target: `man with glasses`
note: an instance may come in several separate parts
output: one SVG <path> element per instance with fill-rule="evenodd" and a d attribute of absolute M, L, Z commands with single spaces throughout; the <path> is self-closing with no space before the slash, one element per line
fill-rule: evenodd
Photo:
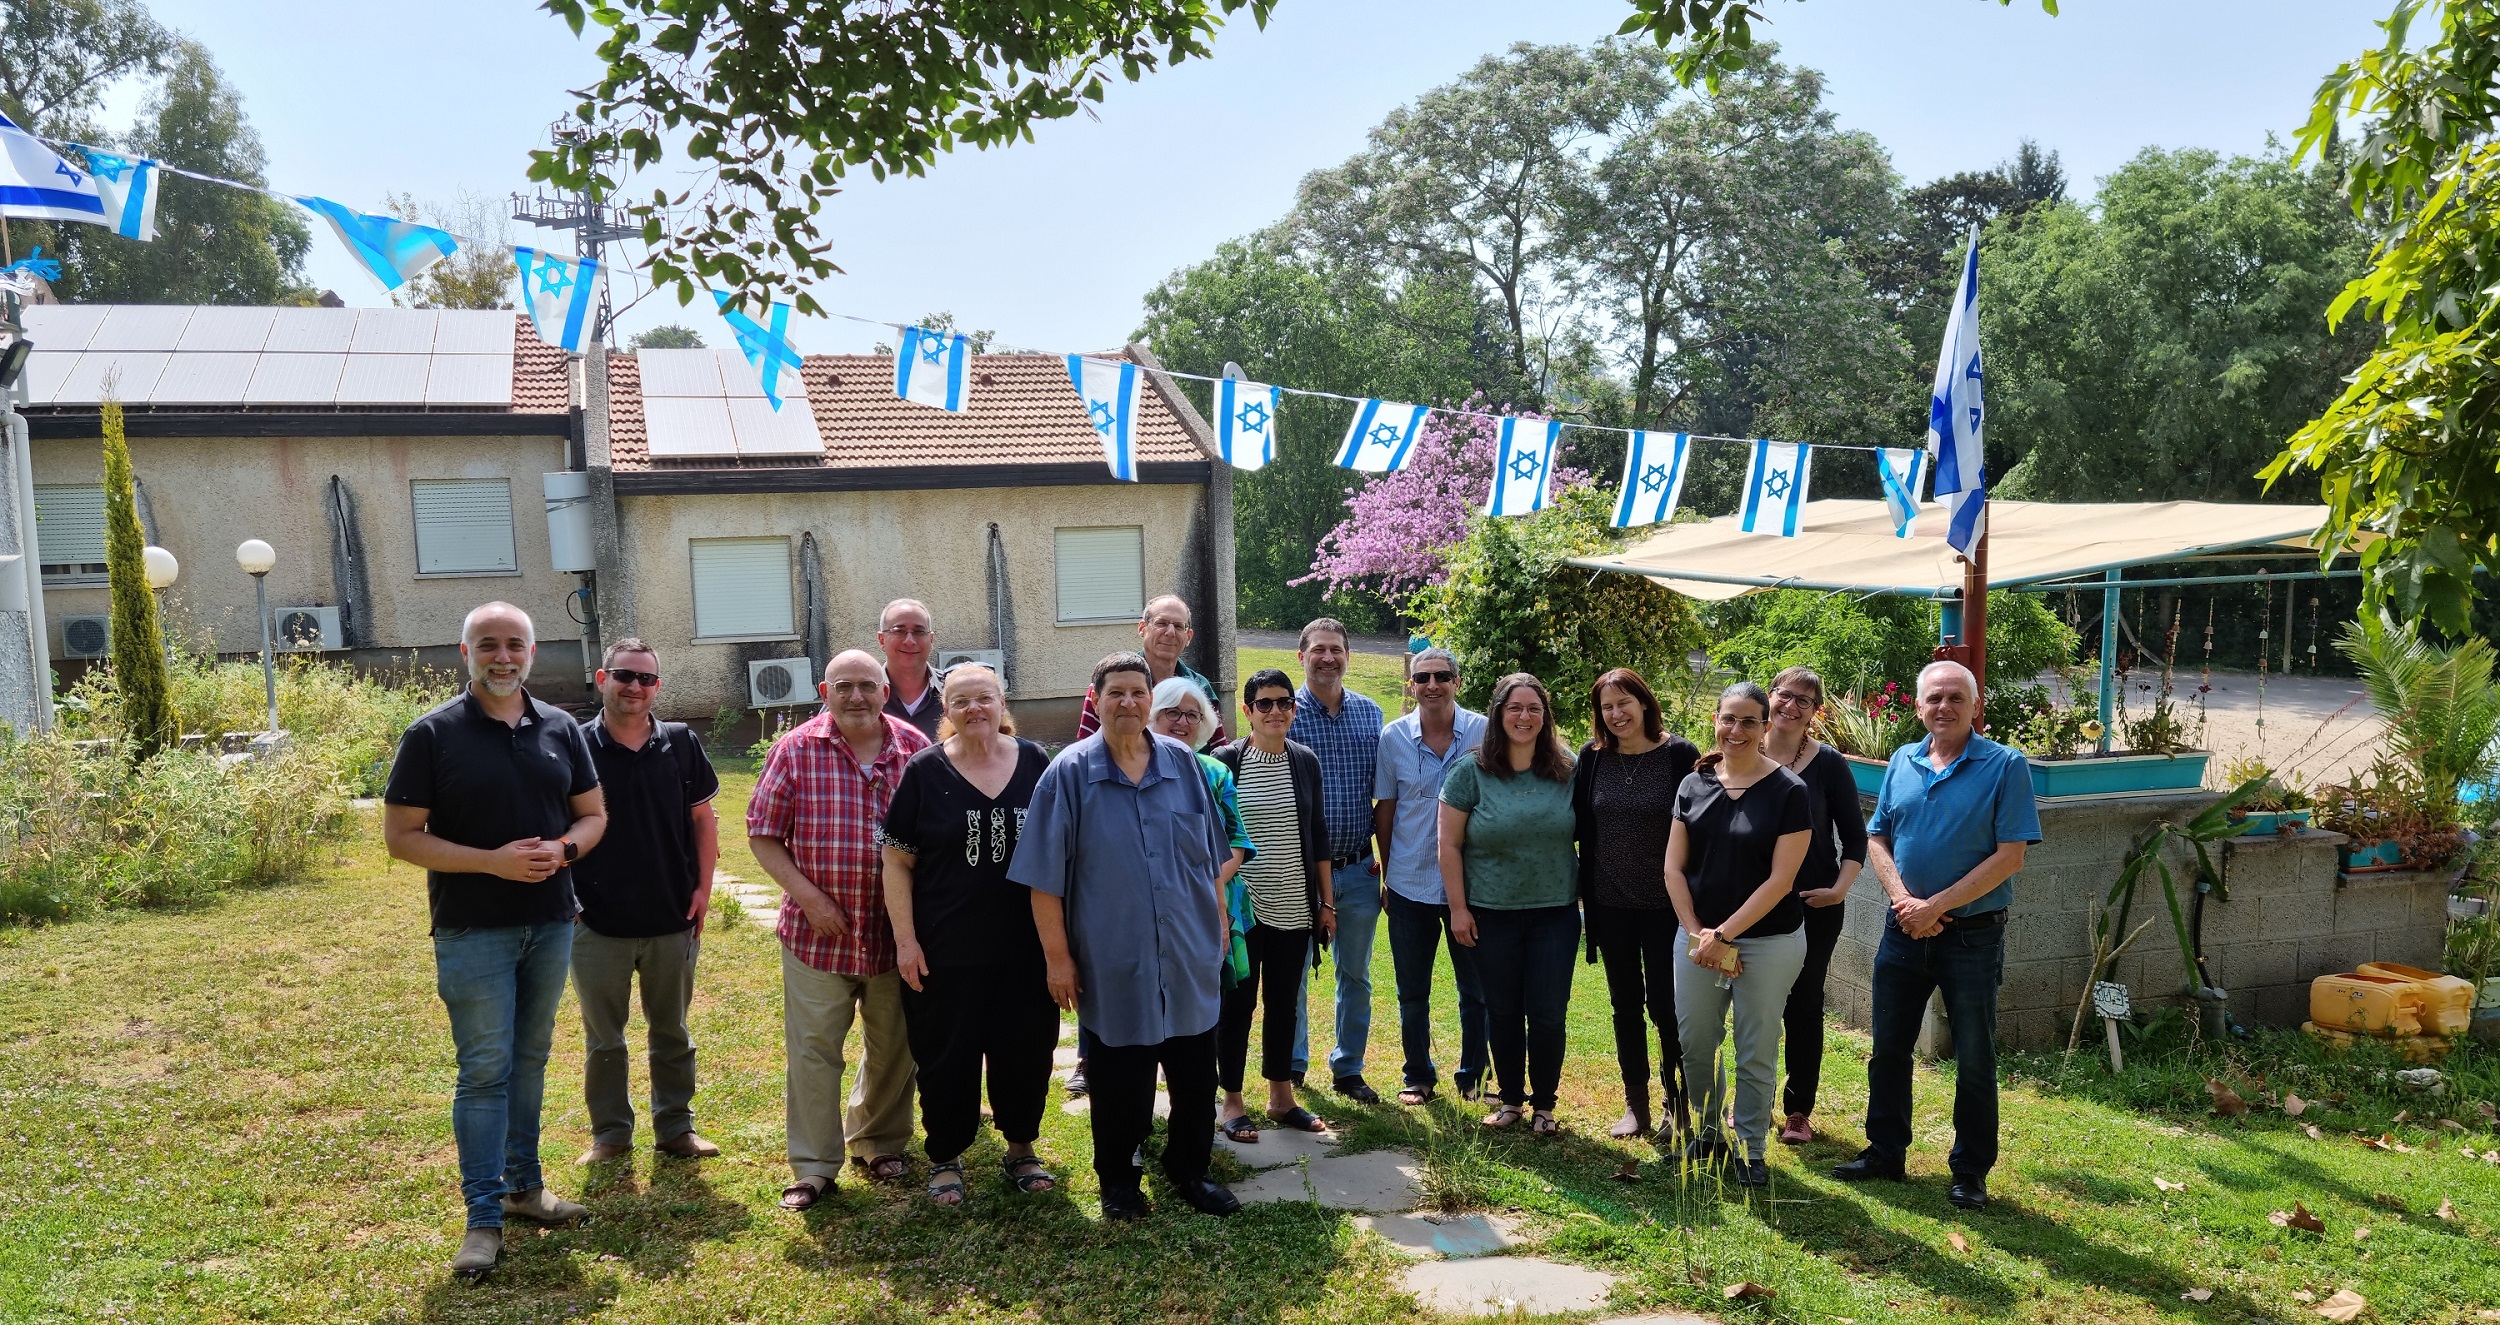
<path fill-rule="evenodd" d="M 1181 656 L 1194 638 L 1191 609 L 1183 599 L 1167 593 L 1145 604 L 1137 629 L 1141 639 L 1141 653 L 1150 668 L 1152 686 L 1179 675 L 1193 681 L 1209 696 L 1218 692 L 1213 682 L 1183 661 Z M 1078 740 L 1094 734 L 1102 728 L 1095 695 L 1089 687 L 1078 719 Z M 1220 744 L 1228 738 L 1222 714 L 1209 715 L 1214 725 L 1207 744 Z M 1080 1085 L 1073 1093 L 1083 1093 Z"/>
<path fill-rule="evenodd" d="M 888 603 L 881 613 L 876 638 L 886 660 L 887 694 L 883 712 L 915 727 L 933 742 L 943 715 L 942 697 L 944 670 L 933 666 L 934 636 L 932 618 L 924 603 L 904 597 Z"/>
<path fill-rule="evenodd" d="M 1453 654 L 1437 645 L 1408 656 L 1406 689 L 1416 708 L 1383 727 L 1373 788 L 1375 825 L 1404 1056 L 1401 1105 L 1420 1106 L 1434 1099 L 1439 1077 L 1431 1052 L 1430 994 L 1437 951 L 1448 928 L 1449 910 L 1439 866 L 1438 815 L 1440 789 L 1451 767 L 1480 746 L 1488 720 L 1456 703 L 1459 675 Z M 1457 993 L 1462 1045 L 1453 1084 L 1462 1098 L 1474 1099 L 1488 1065 L 1485 1011 L 1472 948 L 1451 941 L 1450 950 Z"/>
<path fill-rule="evenodd" d="M 1333 1085 L 1339 1094 L 1364 1104 L 1379 1103 L 1379 1096 L 1363 1077 L 1372 1008 L 1370 961 L 1381 913 L 1380 876 L 1370 848 L 1374 827 L 1373 793 L 1383 716 L 1378 703 L 1344 686 L 1350 656 L 1350 633 L 1341 621 L 1324 617 L 1313 620 L 1301 632 L 1297 652 L 1306 680 L 1298 692 L 1293 737 L 1316 753 L 1320 764 L 1337 913 L 1333 952 L 1336 967 L 1335 1044 L 1328 1056 Z M 1295 1065 L 1297 1084 L 1308 1062 L 1307 1012 L 1296 1038 Z"/>
<path fill-rule="evenodd" d="M 575 919 L 571 968 L 585 1030 L 585 1099 L 593 1143 L 576 1163 L 589 1166 L 622 1157 L 631 1150 L 636 1121 L 629 1094 L 626 1026 L 638 974 L 650 1062 L 652 1123 L 658 1152 L 692 1160 L 713 1157 L 719 1148 L 695 1132 L 692 1119 L 696 1056 L 687 1025 L 695 967 L 719 849 L 713 798 L 720 785 L 699 741 L 685 725 L 656 720 L 651 710 L 661 683 L 656 654 L 644 641 L 629 636 L 609 646 L 596 676 L 601 711 L 582 724 L 607 800 L 606 850 L 584 857 L 573 872 L 582 913 Z"/>

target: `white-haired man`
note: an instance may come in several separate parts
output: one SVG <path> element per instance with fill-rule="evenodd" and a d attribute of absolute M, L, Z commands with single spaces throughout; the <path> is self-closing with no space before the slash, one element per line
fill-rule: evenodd
<path fill-rule="evenodd" d="M 577 722 L 524 689 L 535 651 L 534 626 L 525 612 L 509 603 L 491 602 L 474 609 L 464 621 L 460 648 L 471 679 L 463 693 L 418 719 L 402 737 L 384 794 L 384 839 L 390 855 L 425 869 L 440 996 L 449 1014 L 458 1067 L 452 1114 L 468 1225 L 453 1271 L 472 1278 L 494 1268 L 502 1250 L 501 1226 L 508 1215 L 550 1224 L 578 1221 L 588 1210 L 547 1192 L 540 1173 L 539 1138 L 545 1067 L 570 960 L 576 902 L 570 868 L 605 832 L 604 803 L 591 750 Z"/>
<path fill-rule="evenodd" d="M 2042 833 L 2026 758 L 2019 752 L 1974 733 L 1979 694 L 1974 676 L 1959 663 L 1939 660 L 1922 669 L 1916 683 L 1916 710 L 1929 735 L 1893 752 L 1869 822 L 1869 865 L 1887 894 L 1889 906 L 1873 972 L 1873 1045 L 1868 1067 L 1867 1149 L 1833 1171 L 1843 1180 L 1902 1179 L 1912 1132 L 1912 1052 L 1931 993 L 1941 992 L 1950 1022 L 1956 1063 L 1955 1142 L 1948 1158 L 1951 1204 L 1975 1210 L 1987 1204 L 1986 1176 L 1997 1156 L 1998 1114 L 1995 1031 L 2012 878 Z"/>

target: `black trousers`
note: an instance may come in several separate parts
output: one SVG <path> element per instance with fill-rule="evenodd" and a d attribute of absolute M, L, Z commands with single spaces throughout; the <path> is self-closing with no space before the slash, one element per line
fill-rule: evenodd
<path fill-rule="evenodd" d="M 954 1160 L 968 1148 L 979 1129 L 984 1060 L 992 1115 L 1003 1139 L 1028 1144 L 1038 1137 L 1061 1023 L 1041 970 L 978 966 L 930 971 L 919 992 L 902 986 L 907 1041 L 915 1061 L 927 1155 L 935 1162 Z"/>
<path fill-rule="evenodd" d="M 1666 1116 L 1680 1128 L 1687 1123 L 1688 1103 L 1673 986 L 1679 927 L 1673 908 L 1643 909 L 1617 907 L 1591 902 L 1587 907 L 1589 929 L 1605 972 L 1610 998 L 1616 1051 L 1627 1100 L 1646 1106 L 1651 1073 L 1647 1044 L 1653 1027 L 1659 1047 L 1659 1073 Z"/>
<path fill-rule="evenodd" d="M 1803 928 L 1808 942 L 1805 961 L 1787 999 L 1783 1014 L 1788 1073 L 1783 1093 L 1783 1112 L 1789 1114 L 1811 1114 L 1815 1106 L 1825 1042 L 1825 978 L 1845 920 L 1845 905 L 1806 908 Z"/>
<path fill-rule="evenodd" d="M 1270 1082 L 1291 1078 L 1302 971 L 1312 959 L 1312 929 L 1281 930 L 1254 923 L 1245 936 L 1250 970 L 1247 978 L 1222 993 L 1216 1052 L 1220 1087 L 1228 1093 L 1243 1089 L 1250 1030 L 1256 1003 L 1263 998 L 1267 1008 L 1261 1041 L 1261 1075 Z"/>
<path fill-rule="evenodd" d="M 1094 1167 L 1102 1193 L 1128 1195 L 1138 1192 L 1141 1173 L 1130 1161 L 1153 1129 L 1152 1103 L 1158 1067 L 1166 1084 L 1171 1109 L 1162 1159 L 1165 1176 L 1177 1183 L 1205 1178 L 1213 1147 L 1216 1081 L 1216 1027 L 1142 1046 L 1097 1044 L 1088 1063 Z"/>

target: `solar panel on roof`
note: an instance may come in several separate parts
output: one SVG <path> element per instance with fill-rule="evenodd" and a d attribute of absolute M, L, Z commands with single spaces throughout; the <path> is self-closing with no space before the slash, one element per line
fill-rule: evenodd
<path fill-rule="evenodd" d="M 436 328 L 441 314 L 435 310 L 394 309 L 358 309 L 356 327 L 349 348 L 352 353 L 427 354 L 433 352 Z"/>
<path fill-rule="evenodd" d="M 171 355 L 162 351 L 89 351 L 84 353 L 54 395 L 55 404 L 92 404 L 100 402 L 109 377 L 115 398 L 125 403 L 144 402 Z"/>
<path fill-rule="evenodd" d="M 641 392 L 646 399 L 657 397 L 695 397 L 718 398 L 723 394 L 722 381 L 714 351 L 706 349 L 643 349 L 634 354 L 640 370 Z"/>
<path fill-rule="evenodd" d="M 713 356 L 726 394 L 733 398 L 745 397 L 760 399 L 764 397 L 759 370 L 747 361 L 741 353 L 733 350 L 707 350 L 702 352 Z M 785 366 L 781 376 L 780 389 L 786 399 L 800 391 L 795 374 Z"/>
<path fill-rule="evenodd" d="M 347 355 L 334 397 L 338 404 L 423 404 L 426 400 L 430 356 L 422 354 L 382 354 L 354 353 Z"/>
<path fill-rule="evenodd" d="M 435 354 L 430 360 L 431 368 L 424 396 L 425 403 L 435 405 L 510 405 L 512 400 L 512 355 L 509 350 L 500 354 Z"/>
<path fill-rule="evenodd" d="M 273 352 L 343 352 L 349 349 L 359 310 L 339 308 L 282 308 L 274 310 L 274 319 L 264 349 Z"/>
<path fill-rule="evenodd" d="M 195 309 L 174 348 L 178 352 L 257 352 L 263 348 L 278 310 L 270 308 L 204 306 Z"/>
<path fill-rule="evenodd" d="M 178 351 L 171 355 L 147 398 L 150 404 L 241 404 L 261 355 L 251 352 Z"/>
<path fill-rule="evenodd" d="M 784 408 L 777 412 L 759 395 L 753 398 L 730 398 L 726 405 L 740 456 L 822 455 L 824 447 L 807 400 L 802 396 L 785 398 Z"/>
<path fill-rule="evenodd" d="M 22 317 L 29 336 L 39 351 L 63 351 L 73 354 L 84 349 L 107 312 L 107 307 L 98 305 L 32 305 L 24 308 Z"/>
<path fill-rule="evenodd" d="M 346 356 L 342 353 L 264 353 L 242 398 L 249 404 L 330 404 L 334 400 Z"/>
<path fill-rule="evenodd" d="M 191 306 L 169 305 L 119 305 L 111 307 L 86 347 L 91 350 L 171 351 L 175 348 L 184 327 L 194 310 Z"/>
<path fill-rule="evenodd" d="M 29 356 L 24 371 L 24 380 L 29 404 L 42 405 L 53 403 L 81 357 L 78 352 L 49 353 L 39 350 Z"/>
<path fill-rule="evenodd" d="M 729 402 L 718 397 L 659 397 L 643 401 L 648 451 L 652 457 L 665 459 L 734 457 L 738 454 L 729 414 Z"/>
<path fill-rule="evenodd" d="M 514 348 L 516 314 L 510 311 L 486 310 L 446 310 L 441 312 L 432 348 L 436 354 L 510 354 Z"/>

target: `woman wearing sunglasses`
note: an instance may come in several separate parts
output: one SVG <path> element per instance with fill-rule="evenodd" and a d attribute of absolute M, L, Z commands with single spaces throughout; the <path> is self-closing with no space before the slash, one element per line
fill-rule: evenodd
<path fill-rule="evenodd" d="M 1809 848 L 1797 875 L 1795 897 L 1802 903 L 1807 955 L 1784 1009 L 1788 1074 L 1783 1093 L 1784 1122 L 1778 1138 L 1786 1144 L 1803 1144 L 1814 1139 L 1810 1118 L 1816 1101 L 1824 1042 L 1824 985 L 1845 915 L 1844 901 L 1867 856 L 1868 840 L 1858 792 L 1845 756 L 1812 736 L 1812 723 L 1822 707 L 1823 685 L 1818 675 L 1806 667 L 1790 667 L 1773 679 L 1769 724 L 1762 744 L 1765 755 L 1801 777 L 1808 787 Z"/>
<path fill-rule="evenodd" d="M 1810 818 L 1804 781 L 1762 753 L 1771 702 L 1760 686 L 1742 680 L 1722 691 L 1714 721 L 1715 748 L 1701 757 L 1679 793 L 1665 859 L 1665 884 L 1680 924 L 1685 958 L 1675 966 L 1675 994 L 1686 1082 L 1694 1092 L 1695 1133 L 1684 1154 L 1692 1162 L 1713 1162 L 1729 1154 L 1720 1123 L 1727 1082 L 1719 1055 L 1732 1004 L 1737 1075 L 1733 1123 L 1743 1149 L 1734 1174 L 1742 1186 L 1767 1186 L 1766 1152 L 1781 1023 L 1787 996 L 1804 961 L 1803 908 L 1791 889 L 1808 847 Z"/>

